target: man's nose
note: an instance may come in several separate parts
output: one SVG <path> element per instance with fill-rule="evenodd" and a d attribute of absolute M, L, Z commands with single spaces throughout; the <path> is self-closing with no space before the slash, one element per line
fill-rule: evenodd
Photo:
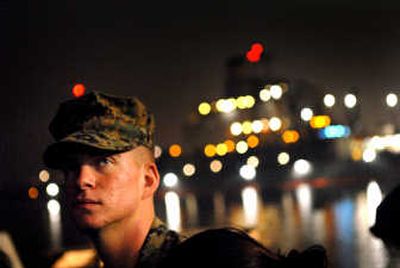
<path fill-rule="evenodd" d="M 95 172 L 91 166 L 89 165 L 84 164 L 82 165 L 81 165 L 76 178 L 76 186 L 80 189 L 88 189 L 95 188 L 96 186 L 96 179 Z"/>

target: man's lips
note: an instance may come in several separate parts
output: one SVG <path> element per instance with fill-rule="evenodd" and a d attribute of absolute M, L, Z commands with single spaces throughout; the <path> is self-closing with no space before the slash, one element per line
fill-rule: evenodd
<path fill-rule="evenodd" d="M 102 203 L 98 200 L 86 198 L 78 198 L 74 200 L 72 204 L 73 204 L 73 207 L 78 208 L 91 208 L 99 205 Z"/>

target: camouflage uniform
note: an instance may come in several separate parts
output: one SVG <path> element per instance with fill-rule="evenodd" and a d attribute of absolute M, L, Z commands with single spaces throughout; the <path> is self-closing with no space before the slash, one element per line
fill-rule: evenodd
<path fill-rule="evenodd" d="M 49 129 L 56 142 L 47 147 L 43 156 L 44 163 L 51 168 L 62 169 L 68 161 L 69 152 L 77 152 L 94 153 L 103 152 L 118 153 L 130 150 L 140 145 L 144 146 L 152 150 L 154 146 L 153 136 L 155 124 L 153 116 L 136 97 L 118 97 L 94 91 L 81 97 L 61 103 L 56 115 L 51 122 Z M 155 218 L 140 252 L 138 263 L 135 267 L 146 268 L 155 267 L 171 248 L 181 240 L 178 234 L 168 229 L 159 219 Z M 102 267 L 101 262 L 96 256 L 88 267 Z"/>

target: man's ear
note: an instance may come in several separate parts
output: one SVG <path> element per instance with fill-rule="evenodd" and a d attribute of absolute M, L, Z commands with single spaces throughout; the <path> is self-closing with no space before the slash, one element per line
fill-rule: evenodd
<path fill-rule="evenodd" d="M 160 181 L 160 176 L 156 164 L 152 162 L 145 165 L 145 169 L 144 180 L 145 178 L 144 191 L 141 199 L 145 199 L 153 196 L 157 189 L 159 185 Z"/>

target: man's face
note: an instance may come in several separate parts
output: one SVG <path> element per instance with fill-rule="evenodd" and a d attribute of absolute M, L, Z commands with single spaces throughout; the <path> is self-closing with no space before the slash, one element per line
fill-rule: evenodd
<path fill-rule="evenodd" d="M 79 228 L 84 229 L 98 229 L 111 224 L 132 220 L 136 217 L 137 211 L 143 201 L 143 195 L 145 184 L 145 171 L 146 165 L 140 156 L 140 151 L 135 149 L 124 153 L 114 154 L 90 155 L 86 154 L 73 157 L 71 162 L 67 164 L 64 170 L 66 185 L 66 192 L 72 215 Z"/>

